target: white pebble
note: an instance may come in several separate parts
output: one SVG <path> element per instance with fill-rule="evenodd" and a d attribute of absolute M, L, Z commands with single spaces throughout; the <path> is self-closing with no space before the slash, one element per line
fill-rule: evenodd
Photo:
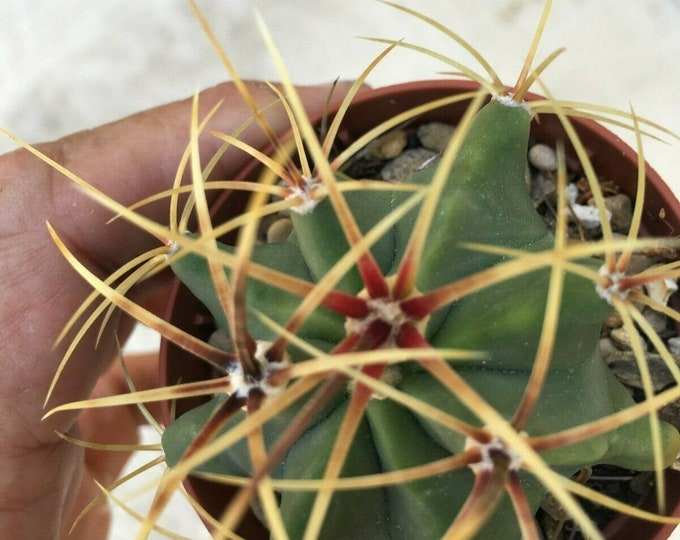
<path fill-rule="evenodd" d="M 551 172 L 557 170 L 557 159 L 555 151 L 550 146 L 543 144 L 536 144 L 529 149 L 528 154 L 528 159 L 532 166 L 542 171 L 547 171 Z"/>
<path fill-rule="evenodd" d="M 579 223 L 586 229 L 594 229 L 601 225 L 599 213 L 597 208 L 576 204 L 571 205 L 571 209 Z M 607 210 L 607 218 L 611 220 L 611 212 Z"/>
<path fill-rule="evenodd" d="M 447 146 L 456 128 L 448 124 L 437 122 L 430 122 L 419 127 L 417 131 L 417 135 L 420 142 L 425 148 L 441 153 L 443 153 Z"/>
<path fill-rule="evenodd" d="M 680 356 L 680 337 L 673 337 L 668 339 L 667 344 L 669 350 L 673 355 Z"/>
<path fill-rule="evenodd" d="M 277 243 L 284 242 L 290 235 L 293 228 L 292 221 L 290 218 L 284 217 L 273 222 L 268 229 L 266 235 L 267 239 L 267 243 Z"/>

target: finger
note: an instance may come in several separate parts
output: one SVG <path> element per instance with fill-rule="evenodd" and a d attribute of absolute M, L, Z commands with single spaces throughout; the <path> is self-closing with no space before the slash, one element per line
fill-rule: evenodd
<path fill-rule="evenodd" d="M 37 146 L 41 151 L 121 204 L 128 205 L 170 187 L 178 164 L 189 139 L 192 97 L 182 101 L 152 109 L 96 129 L 78 133 L 55 142 Z M 38 163 L 28 155 L 23 155 L 20 168 L 30 171 L 35 183 L 48 195 L 47 202 L 54 208 L 45 208 L 40 217 L 49 217 L 51 222 L 70 243 L 108 269 L 114 269 L 154 243 L 146 234 L 125 237 L 130 228 L 121 220 L 104 228 L 103 224 L 112 216 L 110 212 L 87 201 L 76 186 L 46 164 Z M 223 102 L 201 138 L 201 155 L 210 157 L 222 143 L 207 133 L 212 128 L 230 134 L 253 115 L 232 83 L 225 83 L 200 93 L 200 117 L 219 103 Z M 237 149 L 230 149 L 219 163 L 214 177 L 230 178 L 251 158 Z M 308 110 L 314 112 L 321 111 L 329 95 L 330 86 L 299 87 L 300 95 Z M 274 106 L 263 113 L 274 132 L 281 133 L 290 127 L 282 106 Z M 272 103 L 276 98 L 264 83 L 248 83 L 251 95 L 260 108 Z M 268 142 L 265 133 L 255 124 L 241 135 L 242 140 L 258 149 Z M 160 222 L 167 221 L 167 210 L 163 204 L 150 208 L 149 217 Z M 334 91 L 340 97 L 348 88 L 342 83 Z M 43 228 L 43 219 L 36 226 Z"/>
<path fill-rule="evenodd" d="M 100 445 L 112 445 L 111 451 L 90 450 L 86 451 L 86 463 L 91 473 L 105 485 L 116 479 L 130 454 L 128 450 L 115 449 L 119 445 L 133 445 L 138 443 L 138 427 L 147 422 L 138 405 L 124 405 L 126 406 L 85 409 L 78 420 L 79 431 L 83 440 Z M 135 390 L 142 391 L 158 387 L 158 372 L 159 368 L 158 353 L 126 355 L 124 359 L 125 372 L 120 361 L 114 361 L 97 382 L 92 394 L 92 398 L 99 398 L 124 394 L 131 392 L 130 382 Z M 153 417 L 160 418 L 161 413 L 159 403 L 155 402 L 141 405 L 149 411 Z M 125 370 L 130 377 L 130 381 L 126 378 Z"/>
<path fill-rule="evenodd" d="M 106 538 L 110 519 L 110 509 L 104 500 L 89 510 L 73 531 L 68 531 L 80 512 L 95 499 L 102 494 L 97 484 L 107 487 L 113 484 L 120 476 L 132 452 L 121 444 L 132 447 L 140 442 L 138 428 L 145 420 L 137 407 L 132 405 L 120 407 L 86 409 L 80 416 L 78 422 L 78 437 L 87 443 L 94 443 L 98 445 L 107 445 L 108 449 L 88 448 L 84 451 L 84 470 L 77 490 L 78 496 L 73 504 L 74 514 L 65 521 L 62 536 L 66 538 L 85 539 Z M 158 377 L 158 353 L 137 355 L 128 355 L 125 359 L 126 369 L 137 390 L 145 390 L 156 386 Z M 93 398 L 123 394 L 130 390 L 121 362 L 114 362 L 99 379 L 92 393 Z M 160 413 L 154 403 L 148 408 L 155 417 Z"/>

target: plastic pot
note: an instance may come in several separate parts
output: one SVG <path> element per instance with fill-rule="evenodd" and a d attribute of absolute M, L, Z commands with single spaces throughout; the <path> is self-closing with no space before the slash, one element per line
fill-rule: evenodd
<path fill-rule="evenodd" d="M 477 89 L 477 85 L 467 81 L 420 81 L 366 91 L 357 97 L 345 117 L 339 136 L 343 140 L 351 141 L 381 122 L 405 110 L 436 99 Z M 599 177 L 615 182 L 623 193 L 635 198 L 637 175 L 637 157 L 635 152 L 614 134 L 602 126 L 590 120 L 571 118 L 588 152 Z M 641 235 L 668 236 L 677 234 L 680 229 L 680 205 L 668 187 L 654 170 L 646 165 L 647 183 L 645 195 L 645 207 Z M 172 291 L 167 319 L 173 324 L 203 339 L 207 339 L 213 330 L 212 320 L 207 311 L 177 279 Z M 211 377 L 211 368 L 164 339 L 161 344 L 161 385 L 205 379 Z M 612 521 L 604 533 L 611 539 L 667 539 L 674 526 L 664 526 L 620 515 Z M 212 515 L 218 519 L 234 492 L 233 488 L 199 479 L 192 478 L 187 481 L 187 488 Z M 213 207 L 214 222 L 219 223 L 243 211 L 247 196 L 240 192 L 224 192 Z M 532 123 L 531 135 L 549 145 L 566 138 L 559 120 L 553 115 L 541 114 L 539 123 Z M 414 124 L 431 121 L 439 121 L 455 124 L 465 111 L 466 103 L 458 103 L 424 114 Z M 680 516 L 680 473 L 668 472 L 668 512 Z M 268 538 L 268 533 L 253 514 L 246 516 L 237 532 L 247 539 Z M 175 405 L 175 412 L 178 416 L 203 402 L 200 398 L 180 399 Z M 236 179 L 256 180 L 260 169 L 259 163 L 252 161 Z M 568 163 L 578 165 L 578 161 L 565 140 Z M 653 509 L 653 496 L 644 499 L 641 504 Z M 527 99 L 543 99 L 535 95 L 529 95 Z"/>

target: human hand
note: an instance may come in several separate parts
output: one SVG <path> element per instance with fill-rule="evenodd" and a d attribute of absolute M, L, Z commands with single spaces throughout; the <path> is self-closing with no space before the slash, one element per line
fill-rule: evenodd
<path fill-rule="evenodd" d="M 120 219 L 105 226 L 111 214 L 91 201 L 70 181 L 23 149 L 0 157 L 0 368 L 0 406 L 4 412 L 0 425 L 0 538 L 51 539 L 66 536 L 75 515 L 99 492 L 93 478 L 107 485 L 117 477 L 126 459 L 116 452 L 91 452 L 59 439 L 55 431 L 98 442 L 136 442 L 136 429 L 141 420 L 133 408 L 88 410 L 85 414 L 61 413 L 42 421 L 44 398 L 65 349 L 53 347 L 56 337 L 73 312 L 90 292 L 88 285 L 70 268 L 50 239 L 45 221 L 49 221 L 70 249 L 95 273 L 104 277 L 141 252 L 157 245 L 157 241 Z M 179 159 L 188 141 L 191 99 L 136 114 L 129 118 L 50 143 L 38 145 L 39 150 L 123 204 L 130 204 L 171 186 Z M 96 332 L 90 332 L 68 363 L 51 397 L 50 406 L 86 398 L 94 391 L 97 396 L 119 393 L 126 388 L 119 366 L 109 366 L 116 353 L 116 334 L 108 331 L 94 350 Z M 229 134 L 251 115 L 232 83 L 226 83 L 201 93 L 201 114 L 225 99 L 209 126 Z M 110 520 L 105 505 L 100 505 L 82 521 L 69 539 L 105 539 Z M 160 277 L 147 284 L 134 300 L 155 312 L 161 312 L 169 281 Z M 145 357 L 131 365 L 139 389 L 155 385 L 157 368 L 153 357 Z M 249 159 L 245 154 L 229 150 L 211 178 L 229 179 Z M 331 87 L 303 87 L 298 90 L 310 114 L 321 111 Z M 288 125 L 282 107 L 273 107 L 265 113 L 276 133 L 284 132 Z M 260 106 L 273 101 L 272 92 L 261 83 L 250 83 L 250 89 Z M 267 142 L 260 129 L 250 129 L 242 137 L 253 146 L 262 148 Z M 207 135 L 201 139 L 201 153 L 209 158 L 222 142 Z M 150 206 L 145 214 L 161 223 L 167 211 L 162 205 Z M 118 325 L 118 335 L 124 337 L 132 322 L 119 318 L 111 327 Z M 341 96 L 349 87 L 338 85 L 335 96 Z"/>

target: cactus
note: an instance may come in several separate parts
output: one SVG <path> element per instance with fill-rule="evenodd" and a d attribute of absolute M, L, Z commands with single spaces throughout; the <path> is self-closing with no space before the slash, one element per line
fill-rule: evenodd
<path fill-rule="evenodd" d="M 360 362 L 360 372 L 398 390 L 393 399 L 371 399 L 378 390 L 358 382 L 341 388 L 312 420 L 271 473 L 272 478 L 288 480 L 373 475 L 412 468 L 458 456 L 471 468 L 456 468 L 415 481 L 375 489 L 336 493 L 329 502 L 323 523 L 312 538 L 442 538 L 450 530 L 454 506 L 462 506 L 470 490 L 482 485 L 486 497 L 501 493 L 504 484 L 520 480 L 531 507 L 535 507 L 546 487 L 520 475 L 522 457 L 485 426 L 498 414 L 516 430 L 537 437 L 589 422 L 633 405 L 632 399 L 606 368 L 597 350 L 600 327 L 613 308 L 586 276 L 566 273 L 560 288 L 557 322 L 549 363 L 535 408 L 518 418 L 536 361 L 548 362 L 539 352 L 550 289 L 559 278 L 545 262 L 538 267 L 517 265 L 519 259 L 474 249 L 471 245 L 488 244 L 528 253 L 550 252 L 556 241 L 534 209 L 525 187 L 525 166 L 531 112 L 514 100 L 494 99 L 473 116 L 451 167 L 433 164 L 408 179 L 415 186 L 433 186 L 437 174 L 442 186 L 422 195 L 432 206 L 426 233 L 422 230 L 426 201 L 419 212 L 412 208 L 388 228 L 368 252 L 356 253 L 360 259 L 316 309 L 310 311 L 281 355 L 282 329 L 289 325 L 301 300 L 278 283 L 249 278 L 244 285 L 245 318 L 251 343 L 252 373 L 239 363 L 227 364 L 226 373 L 238 372 L 244 382 L 226 399 L 222 396 L 179 418 L 164 433 L 163 442 L 169 464 L 175 466 L 210 419 L 278 391 L 283 374 L 293 364 L 327 354 L 384 350 L 384 356 Z M 334 269 L 345 253 L 352 253 L 347 223 L 343 223 L 329 196 L 305 213 L 293 213 L 294 235 L 283 243 L 252 245 L 251 262 L 317 284 Z M 546 464 L 570 474 L 591 463 L 608 463 L 639 470 L 654 468 L 648 421 L 642 419 L 603 434 L 545 452 Z M 343 198 L 362 238 L 415 196 L 403 191 L 349 191 Z M 171 264 L 175 273 L 211 311 L 220 329 L 232 333 L 205 257 L 191 252 Z M 282 490 L 280 503 L 284 527 L 291 538 L 302 538 L 320 498 L 316 493 Z M 199 471 L 235 476 L 255 474 L 245 440 L 199 467 Z M 269 449 L 296 423 L 304 402 L 281 412 L 261 427 Z M 510 499 L 500 502 L 480 536 L 497 539 L 499 530 L 510 531 L 513 524 Z M 669 465 L 678 450 L 679 436 L 671 426 L 662 425 L 663 463 Z M 449 424 L 436 420 L 396 399 L 399 395 L 431 406 L 457 420 Z M 419 360 L 390 361 L 396 349 L 431 349 Z M 603 263 L 587 259 L 577 262 L 583 271 L 594 275 Z M 497 412 L 488 417 L 476 414 L 480 398 Z M 232 429 L 245 419 L 245 413 L 236 413 L 223 428 Z M 329 463 L 342 463 L 329 474 Z M 219 246 L 229 254 L 238 248 Z"/>
<path fill-rule="evenodd" d="M 552 492 L 590 537 L 600 535 L 573 497 L 574 493 L 611 504 L 568 478 L 589 464 L 606 463 L 639 470 L 656 470 L 660 495 L 664 489 L 661 472 L 680 451 L 680 437 L 674 428 L 658 420 L 654 411 L 679 395 L 676 388 L 655 396 L 648 386 L 644 402 L 637 405 L 606 367 L 597 348 L 602 322 L 614 311 L 621 313 L 645 372 L 637 325 L 668 361 L 669 352 L 642 321 L 635 303 L 654 304 L 638 290 L 641 284 L 677 276 L 677 264 L 638 275 L 625 274 L 632 253 L 645 247 L 675 245 L 671 240 L 637 239 L 645 184 L 642 165 L 633 225 L 627 239 L 614 241 L 593 170 L 568 118 L 575 110 L 554 100 L 524 101 L 529 88 L 549 61 L 530 72 L 533 55 L 550 6 L 548 2 L 524 71 L 514 88 L 506 88 L 495 76 L 478 91 L 418 107 L 376 128 L 337 157 L 329 157 L 331 144 L 365 73 L 360 77 L 320 143 L 284 71 L 281 101 L 287 106 L 296 135 L 297 163 L 278 144 L 273 159 L 246 147 L 233 136 L 222 134 L 225 144 L 243 147 L 266 166 L 245 213 L 226 224 L 212 224 L 206 210 L 207 175 L 198 166 L 197 138 L 201 128 L 195 113 L 190 148 L 198 232 L 187 233 L 177 224 L 167 229 L 167 265 L 209 310 L 226 344 L 221 351 L 161 324 L 166 334 L 215 364 L 220 376 L 204 386 L 203 393 L 219 395 L 168 424 L 163 434 L 163 453 L 171 471 L 158 488 L 166 495 L 191 473 L 242 486 L 215 527 L 218 535 L 231 535 L 250 507 L 277 538 L 490 538 L 539 537 L 532 516 L 545 493 Z M 535 211 L 524 182 L 530 126 L 537 113 L 558 115 L 589 179 L 602 221 L 603 241 L 573 245 L 566 242 L 567 201 L 560 195 L 554 235 Z M 347 178 L 341 166 L 373 136 L 445 103 L 470 100 L 456 133 L 440 158 L 399 184 Z M 286 240 L 272 244 L 254 242 L 260 219 L 282 209 L 289 209 L 294 231 Z M 124 307 L 113 287 L 89 276 L 110 303 Z M 166 496 L 157 497 L 141 533 L 148 532 L 162 510 Z M 135 222 L 135 213 L 95 194 L 96 199 Z M 235 245 L 219 244 L 218 233 L 240 228 Z M 392 41 L 374 64 L 397 47 L 417 47 Z M 564 191 L 566 176 L 563 154 L 557 182 Z M 167 392 L 175 398 L 189 391 L 189 382 Z M 626 116 L 639 136 L 639 119 L 632 113 Z M 436 26 L 425 15 L 399 8 Z M 143 322 L 150 316 L 132 308 Z M 64 253 L 78 265 L 54 233 Z M 678 368 L 668 362 L 677 381 Z"/>

